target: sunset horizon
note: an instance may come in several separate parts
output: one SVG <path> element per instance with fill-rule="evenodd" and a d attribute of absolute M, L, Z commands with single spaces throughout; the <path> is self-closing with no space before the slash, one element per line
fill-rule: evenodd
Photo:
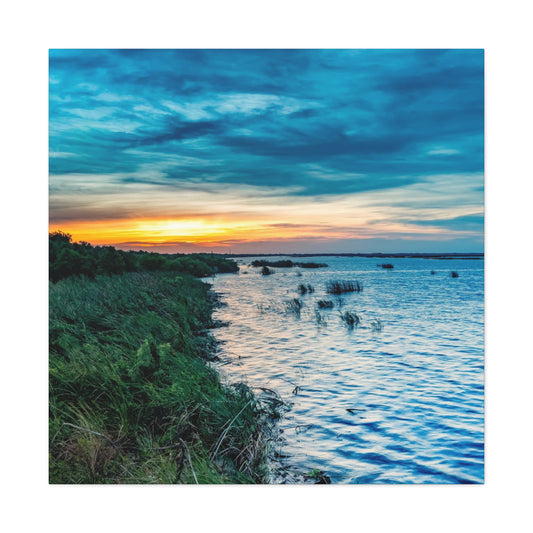
<path fill-rule="evenodd" d="M 223 253 L 441 253 L 482 252 L 484 248 L 484 58 L 482 50 L 50 50 L 49 114 L 49 229 L 70 233 L 75 240 L 127 250 L 146 250 L 167 253 L 216 252 Z"/>

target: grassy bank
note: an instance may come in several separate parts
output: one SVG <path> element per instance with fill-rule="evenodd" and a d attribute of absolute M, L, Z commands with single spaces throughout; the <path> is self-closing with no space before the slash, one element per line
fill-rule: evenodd
<path fill-rule="evenodd" d="M 185 273 L 152 271 L 67 278 L 49 285 L 49 356 L 50 386 L 49 451 L 51 483 L 254 483 L 264 481 L 265 443 L 258 420 L 260 414 L 257 401 L 245 385 L 230 386 L 222 384 L 216 372 L 205 363 L 213 354 L 213 341 L 209 334 L 213 301 L 208 285 Z"/>

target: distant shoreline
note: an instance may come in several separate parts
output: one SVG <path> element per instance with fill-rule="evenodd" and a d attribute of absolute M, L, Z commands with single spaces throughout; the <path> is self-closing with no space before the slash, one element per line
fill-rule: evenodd
<path fill-rule="evenodd" d="M 300 254 L 294 253 L 279 253 L 263 254 L 259 253 L 255 254 L 251 253 L 245 254 L 221 254 L 227 257 L 354 257 L 377 258 L 411 258 L 434 259 L 475 259 L 477 260 L 484 259 L 484 253 L 400 253 L 313 253 Z"/>

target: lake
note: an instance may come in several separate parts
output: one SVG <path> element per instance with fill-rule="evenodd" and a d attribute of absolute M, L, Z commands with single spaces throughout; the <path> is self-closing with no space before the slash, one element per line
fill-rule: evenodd
<path fill-rule="evenodd" d="M 256 257 L 239 258 L 240 273 L 215 276 L 213 286 L 223 305 L 216 310 L 215 318 L 229 324 L 214 330 L 219 344 L 219 370 L 230 381 L 244 381 L 255 390 L 272 389 L 290 406 L 277 425 L 283 440 L 276 444 L 277 468 L 288 475 L 275 477 L 272 482 L 296 481 L 295 472 L 324 471 L 333 483 L 482 483 L 484 479 L 484 260 L 467 259 L 377 258 L 351 257 Z M 261 268 L 249 266 L 254 259 L 262 259 L 328 263 L 328 268 L 273 268 L 273 275 L 261 275 Z M 364 290 L 336 295 L 325 292 L 328 281 L 359 281 Z M 346 312 L 357 314 L 361 323 L 352 327 L 343 319 Z M 318 308 L 320 300 L 328 302 L 333 308 Z M 380 263 L 393 263 L 393 269 L 382 269 Z M 298 290 L 304 284 L 305 295 Z"/>

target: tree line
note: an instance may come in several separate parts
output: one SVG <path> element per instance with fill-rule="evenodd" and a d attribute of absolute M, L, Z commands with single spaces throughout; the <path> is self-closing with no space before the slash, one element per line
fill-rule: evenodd
<path fill-rule="evenodd" d="M 204 277 L 219 273 L 229 273 L 238 271 L 238 266 L 235 262 L 220 255 L 212 254 L 164 254 L 142 251 L 127 251 L 118 250 L 111 246 L 93 246 L 86 241 L 73 242 L 71 235 L 62 231 L 49 233 L 49 279 L 54 283 L 62 279 L 74 276 L 84 276 L 92 280 L 96 275 L 106 275 L 119 274 L 127 272 L 160 271 L 176 271 L 190 274 L 197 277 Z"/>

